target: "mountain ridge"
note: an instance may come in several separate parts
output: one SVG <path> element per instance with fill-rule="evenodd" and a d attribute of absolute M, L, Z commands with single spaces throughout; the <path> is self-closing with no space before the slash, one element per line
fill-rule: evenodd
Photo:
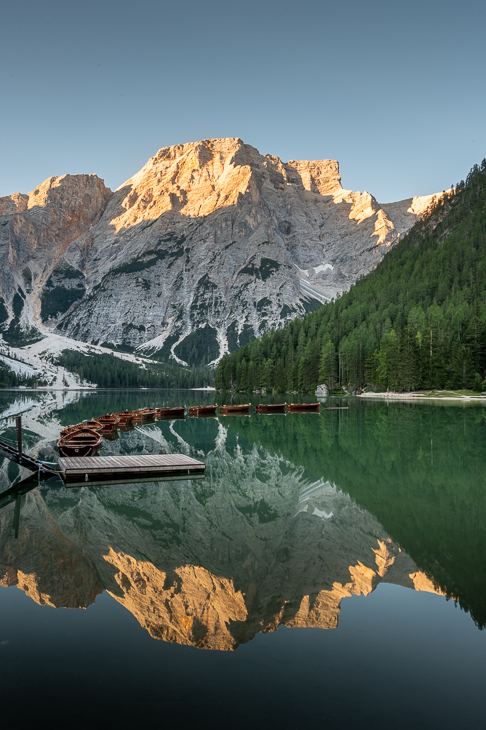
<path fill-rule="evenodd" d="M 0 199 L 0 254 L 7 263 L 0 275 L 0 325 L 4 342 L 19 345 L 53 332 L 81 342 L 137 350 L 185 365 L 216 364 L 224 354 L 265 332 L 320 306 L 349 288 L 357 278 L 366 275 L 441 194 L 380 205 L 371 194 L 344 190 L 336 160 L 283 162 L 273 155 L 264 155 L 238 138 L 208 140 L 162 148 L 136 174 L 112 192 L 97 175 L 51 177 L 27 195 L 17 193 Z"/>

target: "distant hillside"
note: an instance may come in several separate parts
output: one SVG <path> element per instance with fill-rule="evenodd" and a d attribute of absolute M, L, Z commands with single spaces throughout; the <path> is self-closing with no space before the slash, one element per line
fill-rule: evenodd
<path fill-rule="evenodd" d="M 272 388 L 278 391 L 294 390 L 313 391 L 318 383 L 326 383 L 331 389 L 342 385 L 356 388 L 368 385 L 384 389 L 412 390 L 420 388 L 464 388 L 485 389 L 486 361 L 486 159 L 478 166 L 474 166 L 467 178 L 441 200 L 383 259 L 376 269 L 336 300 L 302 319 L 296 319 L 282 329 L 270 333 L 227 356 L 220 362 L 216 375 L 216 387 L 241 389 Z"/>

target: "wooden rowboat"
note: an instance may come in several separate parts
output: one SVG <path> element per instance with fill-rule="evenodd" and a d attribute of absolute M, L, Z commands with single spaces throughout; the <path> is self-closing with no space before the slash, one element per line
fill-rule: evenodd
<path fill-rule="evenodd" d="M 86 421 L 75 425 L 62 428 L 60 432 L 60 438 L 81 429 L 88 428 L 93 431 L 100 432 L 102 431 L 102 424 L 95 420 Z"/>
<path fill-rule="evenodd" d="M 60 432 L 60 437 L 63 437 L 79 428 L 82 424 L 78 424 L 76 425 L 70 425 L 66 427 L 63 427 Z"/>
<path fill-rule="evenodd" d="M 57 444 L 58 449 L 61 456 L 70 457 L 79 457 L 92 456 L 96 454 L 102 444 L 102 437 L 100 433 L 86 428 L 82 428 L 58 439 Z"/>
<path fill-rule="evenodd" d="M 134 415 L 132 411 L 125 410 L 125 411 L 117 413 L 115 415 L 118 420 L 119 425 L 125 425 L 130 422 L 133 421 Z"/>
<path fill-rule="evenodd" d="M 292 403 L 287 405 L 288 411 L 301 411 L 320 412 L 320 403 L 318 402 L 316 403 L 302 403 L 294 404 Z"/>
<path fill-rule="evenodd" d="M 118 419 L 113 415 L 106 415 L 96 419 L 102 426 L 102 433 L 109 433 L 116 429 L 118 424 Z"/>
<path fill-rule="evenodd" d="M 171 416 L 176 417 L 185 416 L 186 406 L 182 406 L 180 407 L 162 407 L 156 409 L 158 417 L 169 417 Z"/>
<path fill-rule="evenodd" d="M 222 405 L 220 408 L 220 414 L 233 413 L 246 413 L 250 411 L 251 404 L 247 403 L 248 404 L 234 405 Z"/>
<path fill-rule="evenodd" d="M 285 402 L 280 404 L 260 404 L 256 405 L 256 413 L 273 413 L 277 412 L 280 413 L 285 411 L 287 405 Z"/>
<path fill-rule="evenodd" d="M 83 428 L 87 428 L 93 431 L 100 432 L 102 431 L 102 425 L 98 420 L 94 419 L 87 421 L 80 424 Z"/>
<path fill-rule="evenodd" d="M 137 422 L 145 421 L 156 418 L 157 413 L 156 409 L 141 409 L 133 412 L 133 421 Z"/>
<path fill-rule="evenodd" d="M 87 424 L 90 422 L 88 422 L 77 425 L 67 434 L 68 439 L 72 436 L 76 436 L 84 434 L 89 434 L 96 433 L 100 435 L 102 431 L 102 425 L 100 424 L 97 425 L 97 428 L 93 428 Z"/>
<path fill-rule="evenodd" d="M 213 404 L 215 405 L 193 406 L 189 407 L 189 415 L 204 415 L 209 414 L 213 415 L 216 414 L 217 404 Z"/>

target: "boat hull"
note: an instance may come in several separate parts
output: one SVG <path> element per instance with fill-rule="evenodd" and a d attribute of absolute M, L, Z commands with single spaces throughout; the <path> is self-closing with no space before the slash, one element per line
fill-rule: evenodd
<path fill-rule="evenodd" d="M 320 403 L 312 403 L 308 404 L 304 403 L 298 404 L 288 404 L 287 407 L 288 411 L 293 412 L 320 412 Z"/>
<path fill-rule="evenodd" d="M 213 415 L 216 413 L 217 405 L 212 405 L 208 406 L 194 406 L 189 408 L 189 415 Z"/>
<path fill-rule="evenodd" d="M 133 422 L 143 422 L 147 421 L 152 420 L 156 417 L 157 413 L 156 409 L 148 409 L 134 412 L 133 417 Z"/>
<path fill-rule="evenodd" d="M 76 457 L 93 456 L 98 452 L 102 444 L 102 437 L 100 433 L 86 429 L 81 429 L 77 431 L 59 439 L 56 443 L 61 456 Z"/>
<path fill-rule="evenodd" d="M 115 414 L 115 415 L 118 420 L 119 425 L 127 425 L 127 424 L 132 422 L 134 417 L 134 416 L 133 412 L 129 411 L 125 411 L 120 413 Z"/>
<path fill-rule="evenodd" d="M 287 404 L 283 403 L 284 404 L 258 404 L 256 407 L 256 413 L 281 413 L 285 412 Z"/>
<path fill-rule="evenodd" d="M 156 409 L 158 418 L 177 417 L 181 417 L 185 416 L 186 407 L 184 406 L 182 407 L 178 407 L 158 408 Z"/>
<path fill-rule="evenodd" d="M 92 456 L 96 454 L 99 449 L 95 447 L 87 445 L 58 445 L 58 450 L 60 455 L 66 457 L 77 457 Z"/>
<path fill-rule="evenodd" d="M 102 433 L 110 433 L 116 429 L 118 425 L 118 420 L 113 417 L 104 416 L 106 417 L 101 417 L 98 421 L 102 426 Z"/>
<path fill-rule="evenodd" d="M 233 405 L 224 405 L 220 407 L 220 414 L 248 413 L 252 405 L 248 403 L 249 404 Z"/>
<path fill-rule="evenodd" d="M 87 428 L 93 431 L 101 433 L 102 429 L 102 424 L 100 424 L 95 418 L 94 420 L 88 421 L 82 424 L 82 426 Z"/>

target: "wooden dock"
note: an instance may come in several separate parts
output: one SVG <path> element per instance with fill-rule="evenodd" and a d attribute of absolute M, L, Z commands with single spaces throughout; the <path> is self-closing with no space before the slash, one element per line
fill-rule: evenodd
<path fill-rule="evenodd" d="M 97 484 L 111 484 L 132 483 L 144 481 L 175 480 L 199 478 L 204 477 L 206 465 L 202 462 L 185 455 L 177 454 L 149 455 L 142 454 L 136 455 L 99 456 L 89 457 L 63 457 L 59 458 L 60 475 L 66 487 L 76 487 Z"/>

